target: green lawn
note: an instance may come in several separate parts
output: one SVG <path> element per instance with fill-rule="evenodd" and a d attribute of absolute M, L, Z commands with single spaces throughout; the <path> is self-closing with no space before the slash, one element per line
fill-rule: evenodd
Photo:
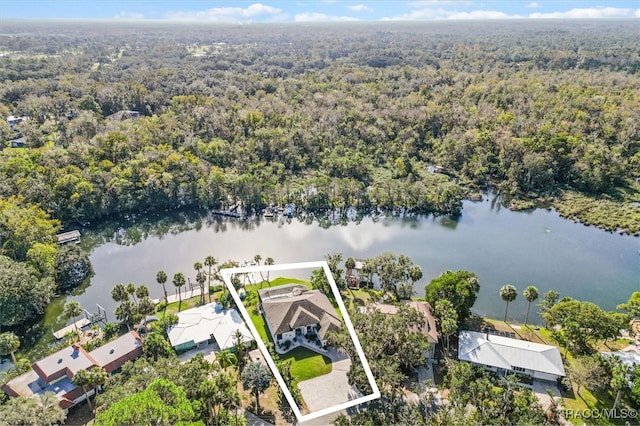
<path fill-rule="evenodd" d="M 283 355 L 279 355 L 282 360 L 287 360 L 292 359 L 291 368 L 292 375 L 297 382 L 302 381 L 330 373 L 332 369 L 331 360 L 327 357 L 302 347 L 298 347 Z"/>

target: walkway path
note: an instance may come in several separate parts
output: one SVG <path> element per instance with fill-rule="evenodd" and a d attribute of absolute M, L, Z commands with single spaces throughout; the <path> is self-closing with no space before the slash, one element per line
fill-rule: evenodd
<path fill-rule="evenodd" d="M 363 396 L 354 386 L 349 385 L 347 375 L 351 365 L 351 360 L 343 354 L 332 348 L 327 351 L 326 355 L 332 359 L 332 370 L 330 373 L 298 383 L 302 396 L 311 413 L 323 409 L 335 406 Z"/>

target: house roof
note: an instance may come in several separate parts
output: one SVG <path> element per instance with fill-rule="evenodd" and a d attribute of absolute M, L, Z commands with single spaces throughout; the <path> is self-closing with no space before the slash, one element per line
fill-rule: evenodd
<path fill-rule="evenodd" d="M 561 376 L 565 376 L 565 371 L 558 347 L 510 338 L 471 331 L 460 331 L 459 340 L 458 359 L 478 364 L 510 370 L 515 367 Z"/>
<path fill-rule="evenodd" d="M 115 370 L 128 361 L 135 358 L 142 353 L 142 340 L 136 331 L 131 331 L 116 339 L 90 352 L 92 358 L 109 373 Z"/>
<path fill-rule="evenodd" d="M 434 344 L 438 342 L 439 335 L 437 331 L 435 320 L 432 314 L 431 307 L 429 303 L 425 301 L 407 301 L 405 304 L 422 314 L 425 320 L 425 325 L 413 331 L 418 332 L 428 337 L 429 342 Z M 370 305 L 370 308 L 375 309 L 384 314 L 393 315 L 397 314 L 399 307 L 398 305 L 375 303 Z"/>
<path fill-rule="evenodd" d="M 322 339 L 330 325 L 333 328 L 340 328 L 342 323 L 335 310 L 326 296 L 318 290 L 308 290 L 304 291 L 298 295 L 294 295 L 278 297 L 272 297 L 266 300 L 261 293 L 262 304 L 262 308 L 271 331 L 275 335 L 291 331 L 299 327 L 304 326 L 312 325 L 320 323 L 321 327 L 319 334 Z"/>
<path fill-rule="evenodd" d="M 97 361 L 78 344 L 73 344 L 55 353 L 35 362 L 32 366 L 37 373 L 46 383 L 66 375 L 71 379 L 78 370 L 88 369 L 89 367 L 98 365 Z"/>
<path fill-rule="evenodd" d="M 227 349 L 233 347 L 236 330 L 241 332 L 243 342 L 253 341 L 253 337 L 238 313 L 235 309 L 217 310 L 215 302 L 178 313 L 178 323 L 171 327 L 168 334 L 172 346 L 176 347 L 182 344 L 190 342 L 196 344 L 207 341 L 213 336 L 220 349 Z"/>
<path fill-rule="evenodd" d="M 279 286 L 257 290 L 261 301 L 277 298 L 285 297 L 289 297 L 301 294 L 303 292 L 308 291 L 307 287 L 303 285 L 299 284 L 288 284 Z"/>

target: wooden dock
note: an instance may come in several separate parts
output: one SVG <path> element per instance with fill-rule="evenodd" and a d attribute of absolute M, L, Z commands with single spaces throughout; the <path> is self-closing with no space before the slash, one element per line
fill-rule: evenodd
<path fill-rule="evenodd" d="M 61 245 L 66 244 L 71 242 L 78 243 L 80 242 L 80 238 L 81 234 L 78 230 L 75 230 L 71 231 L 58 234 L 56 236 L 58 240 L 58 244 Z"/>
<path fill-rule="evenodd" d="M 83 318 L 57 331 L 53 332 L 54 337 L 58 340 L 62 339 L 68 334 L 75 331 L 77 325 L 77 329 L 80 330 L 84 327 L 89 325 L 90 321 L 86 318 Z"/>

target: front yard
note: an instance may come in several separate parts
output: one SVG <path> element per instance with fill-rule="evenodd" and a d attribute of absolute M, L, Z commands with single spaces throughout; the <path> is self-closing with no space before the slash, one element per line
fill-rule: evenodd
<path fill-rule="evenodd" d="M 327 357 L 303 347 L 298 347 L 280 356 L 280 359 L 286 360 L 292 359 L 291 368 L 291 373 L 295 380 L 299 382 L 330 373 L 332 370 L 331 360 Z"/>

